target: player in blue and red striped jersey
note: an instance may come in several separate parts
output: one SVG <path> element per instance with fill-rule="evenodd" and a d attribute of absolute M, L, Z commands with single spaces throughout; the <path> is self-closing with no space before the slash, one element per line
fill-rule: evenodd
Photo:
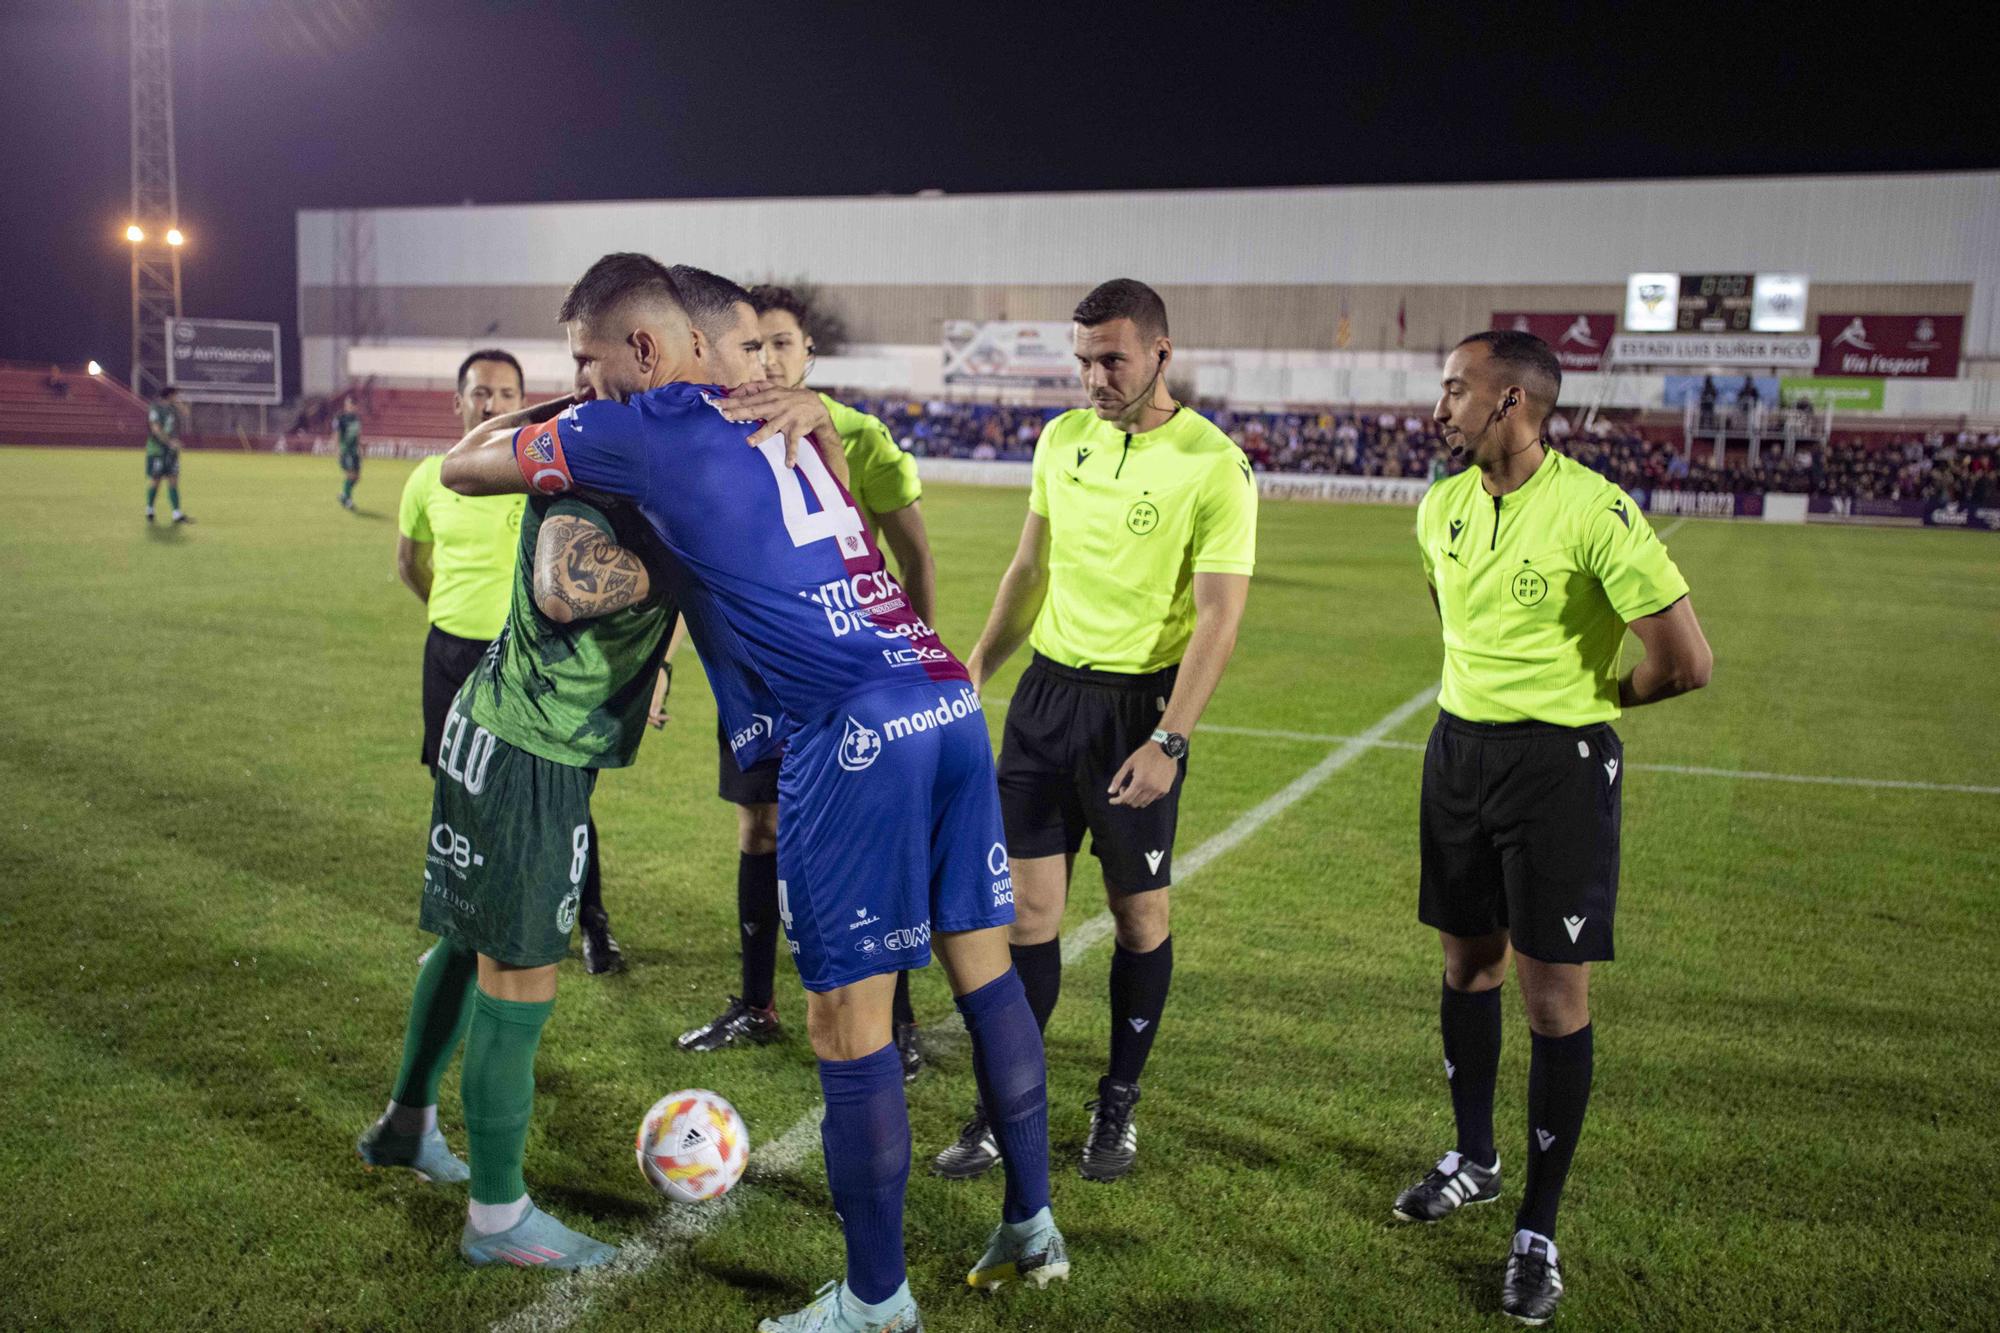
<path fill-rule="evenodd" d="M 817 394 L 757 384 L 735 395 L 695 382 L 697 340 L 669 271 L 644 255 L 606 255 L 576 283 L 562 310 L 584 400 L 537 424 L 531 410 L 470 433 L 444 462 L 443 481 L 463 493 L 588 490 L 634 502 L 669 550 L 666 578 L 682 608 L 740 763 L 753 763 L 781 745 L 779 859 L 781 920 L 808 994 L 808 1025 L 827 1105 L 822 1130 L 830 1189 L 847 1238 L 847 1273 L 804 1309 L 762 1325 L 776 1332 L 916 1329 L 919 1320 L 903 1267 L 902 1212 L 911 1146 L 900 1064 L 890 1036 L 894 974 L 926 965 L 935 940 L 972 1040 L 976 1075 L 1001 1137 L 1008 1180 L 1002 1221 L 967 1281 L 977 1287 L 1066 1277 L 1070 1261 L 1048 1208 L 1046 1080 L 1041 1037 L 1006 948 L 1012 901 L 988 732 L 964 668 L 909 606 L 839 480 L 842 448 Z M 812 431 L 822 450 L 787 446 Z"/>

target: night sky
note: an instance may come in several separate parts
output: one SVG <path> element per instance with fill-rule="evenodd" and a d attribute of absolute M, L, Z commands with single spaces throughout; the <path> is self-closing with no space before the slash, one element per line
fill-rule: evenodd
<path fill-rule="evenodd" d="M 619 198 L 1178 188 L 1995 168 L 2000 153 L 1990 41 L 1943 28 L 1935 6 L 1848 11 L 1773 5 L 1770 20 L 1745 19 L 1751 6 L 1246 5 L 790 4 L 538 4 L 488 0 L 173 0 L 185 307 L 190 315 L 277 320 L 295 337 L 294 210 L 304 208 Z M 122 234 L 130 191 L 128 9 L 123 0 L 6 0 L 0 7 L 0 134 L 6 167 L 0 207 L 0 358 L 77 363 L 94 354 L 122 376 L 129 347 L 128 265 Z"/>

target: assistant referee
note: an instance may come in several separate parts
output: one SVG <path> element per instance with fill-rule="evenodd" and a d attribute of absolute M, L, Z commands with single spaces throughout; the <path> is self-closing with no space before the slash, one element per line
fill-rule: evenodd
<path fill-rule="evenodd" d="M 1503 1027 L 1500 992 L 1511 950 L 1531 1030 L 1526 1181 L 1503 1281 L 1502 1309 L 1523 1322 L 1540 1324 L 1552 1315 L 1564 1291 L 1554 1237 L 1558 1203 L 1584 1119 L 1592 1079 L 1594 1038 L 1587 1007 L 1590 963 L 1613 958 L 1624 751 L 1610 724 L 1626 708 L 1657 702 L 1706 685 L 1713 662 L 1682 577 L 1636 504 L 1617 485 L 1548 446 L 1544 428 L 1560 394 L 1561 366 L 1546 342 L 1528 333 L 1490 330 L 1465 338 L 1447 358 L 1435 418 L 1452 453 L 1472 466 L 1431 488 L 1419 508 L 1417 535 L 1445 645 L 1439 715 L 1427 745 L 1422 779 L 1420 921 L 1439 930 L 1445 965 L 1439 1018 L 1457 1135 L 1454 1149 L 1394 1202 L 1395 1217 L 1433 1223 L 1464 1205 L 1498 1198 L 1501 1174 L 1491 1118 Z M 1628 627 L 1646 649 L 1644 659 L 1620 679 L 1619 652 Z"/>
<path fill-rule="evenodd" d="M 1122 278 L 1097 287 L 1073 311 L 1072 346 L 1091 407 L 1060 414 L 1045 427 L 1035 452 L 1028 512 L 1019 545 L 967 668 L 981 687 L 1026 638 L 1034 651 L 1009 704 L 998 774 L 1009 860 L 995 867 L 995 893 L 1010 891 L 997 875 L 1007 868 L 1016 910 L 1011 953 L 1038 1022 L 1045 1029 L 1059 994 L 1062 963 L 1059 934 L 1074 858 L 1087 831 L 1103 872 L 1117 940 L 1110 973 L 1110 1067 L 1099 1083 L 1079 1170 L 1093 1181 L 1117 1180 L 1134 1165 L 1139 1080 L 1159 1027 L 1173 969 L 1168 900 L 1178 805 L 1192 733 L 1232 654 L 1254 564 L 1258 491 L 1246 456 L 1219 428 L 1173 400 L 1165 379 L 1173 354 L 1164 302 L 1146 284 Z M 940 1175 L 963 1178 L 988 1170 L 999 1151 L 982 1109 L 932 1165 Z"/>

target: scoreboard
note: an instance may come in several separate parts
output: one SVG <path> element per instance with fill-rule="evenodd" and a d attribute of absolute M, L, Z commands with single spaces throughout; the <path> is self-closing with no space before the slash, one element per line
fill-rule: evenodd
<path fill-rule="evenodd" d="M 1675 330 L 1682 332 L 1751 332 L 1752 298 L 1755 275 L 1749 274 L 1680 274 L 1680 292 L 1677 305 Z"/>
<path fill-rule="evenodd" d="M 1794 333 L 1803 331 L 1808 281 L 1803 275 L 1776 273 L 1637 273 L 1628 277 L 1625 329 L 1632 332 L 1693 334 Z"/>

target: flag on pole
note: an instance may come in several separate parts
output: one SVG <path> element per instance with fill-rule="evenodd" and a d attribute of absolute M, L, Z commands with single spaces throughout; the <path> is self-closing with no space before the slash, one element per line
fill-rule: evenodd
<path fill-rule="evenodd" d="M 1337 349 L 1345 349 L 1350 345 L 1352 338 L 1351 318 L 1347 298 L 1343 295 L 1340 304 L 1335 341 Z"/>
<path fill-rule="evenodd" d="M 1397 320 L 1398 336 L 1397 346 L 1402 349 L 1406 344 L 1407 327 L 1406 306 L 1406 299 L 1399 298 L 1399 303 Z"/>

